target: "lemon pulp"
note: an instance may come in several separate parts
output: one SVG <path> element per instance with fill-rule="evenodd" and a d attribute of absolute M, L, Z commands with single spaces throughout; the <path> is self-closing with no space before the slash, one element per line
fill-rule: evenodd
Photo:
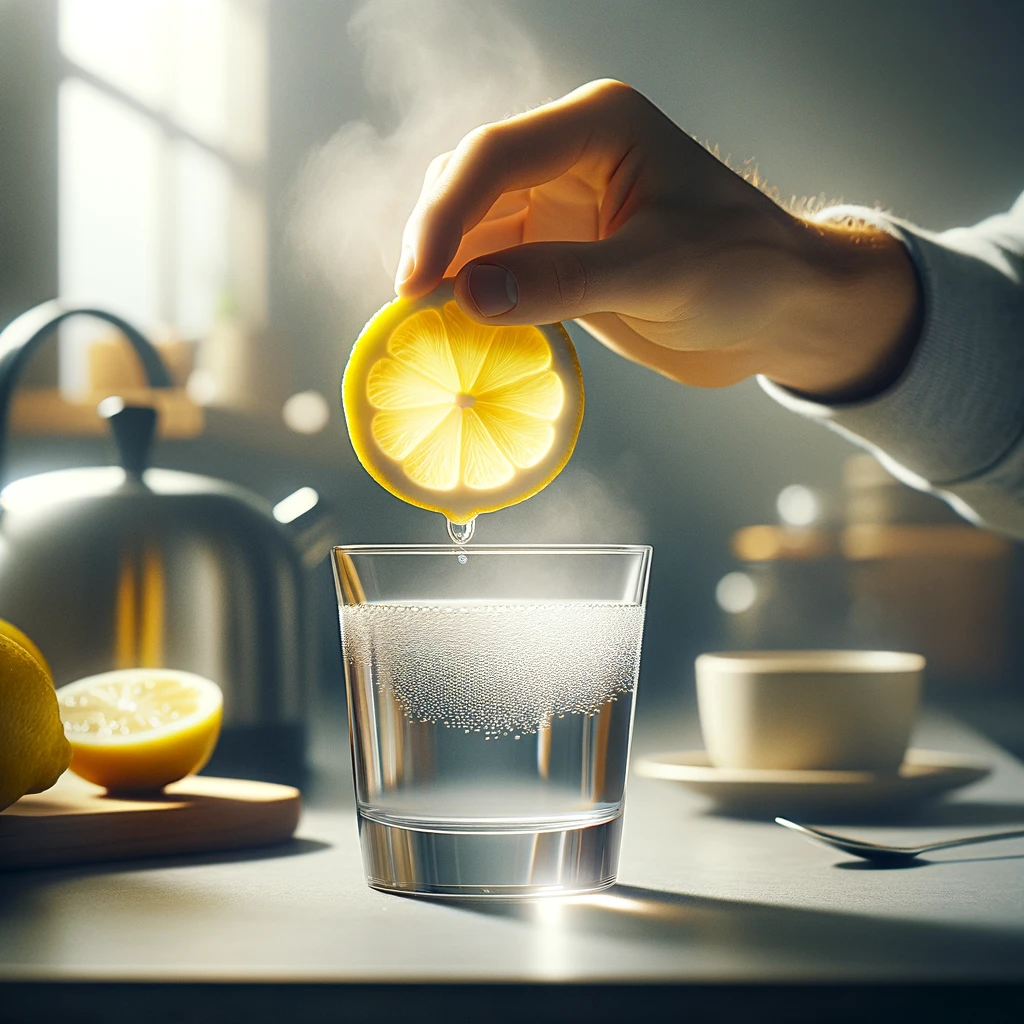
<path fill-rule="evenodd" d="M 582 420 L 584 400 L 582 373 L 571 341 L 561 324 L 511 327 L 480 324 L 466 316 L 455 302 L 450 280 L 419 300 L 395 299 L 370 320 L 357 340 L 347 365 L 342 387 L 347 426 L 357 457 L 370 474 L 387 490 L 411 504 L 443 513 L 452 523 L 467 523 L 479 514 L 507 507 L 535 494 L 557 475 L 571 456 Z"/>
<path fill-rule="evenodd" d="M 88 780 L 114 791 L 153 790 L 199 770 L 209 758 L 218 739 L 222 710 L 222 696 L 219 687 L 207 679 L 186 672 L 156 669 L 126 669 L 106 673 L 69 684 L 56 692 L 65 734 L 72 748 L 71 770 Z"/>

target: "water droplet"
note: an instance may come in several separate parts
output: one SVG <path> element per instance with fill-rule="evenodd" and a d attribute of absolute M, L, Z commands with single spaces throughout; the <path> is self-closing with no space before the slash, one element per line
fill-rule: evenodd
<path fill-rule="evenodd" d="M 460 545 L 468 544 L 473 538 L 475 531 L 475 518 L 465 523 L 454 523 L 446 519 L 447 531 L 453 543 Z"/>

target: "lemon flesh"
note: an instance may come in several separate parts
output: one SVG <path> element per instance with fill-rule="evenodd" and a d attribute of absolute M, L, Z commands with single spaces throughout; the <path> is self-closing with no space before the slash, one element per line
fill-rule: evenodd
<path fill-rule="evenodd" d="M 416 300 L 396 299 L 376 314 L 363 329 L 352 351 L 342 383 L 342 397 L 350 439 L 362 466 L 388 491 L 413 505 L 442 513 L 453 523 L 467 523 L 479 514 L 511 506 L 537 493 L 561 471 L 573 451 L 582 420 L 584 404 L 582 375 L 572 342 L 561 324 L 510 327 L 481 324 L 468 318 L 456 304 L 451 281 L 445 281 L 431 294 Z"/>
<path fill-rule="evenodd" d="M 40 792 L 51 787 L 68 766 L 72 751 L 64 736 L 51 678 L 35 656 L 8 635 L 0 634 L 0 811 L 27 793 Z"/>
<path fill-rule="evenodd" d="M 70 769 L 87 780 L 117 792 L 154 790 L 200 770 L 211 757 L 218 738 L 222 715 L 222 693 L 215 683 L 191 673 L 160 669 L 124 669 L 93 676 L 71 683 L 56 692 L 65 732 L 73 751 Z"/>

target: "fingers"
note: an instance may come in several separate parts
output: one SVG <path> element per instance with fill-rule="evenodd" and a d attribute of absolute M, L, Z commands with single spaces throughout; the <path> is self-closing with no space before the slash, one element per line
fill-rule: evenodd
<path fill-rule="evenodd" d="M 403 239 L 405 252 L 395 286 L 400 295 L 414 297 L 436 286 L 459 249 L 463 236 L 481 221 L 503 193 L 535 186 L 556 178 L 583 160 L 589 149 L 597 164 L 604 162 L 613 168 L 632 129 L 626 106 L 637 94 L 620 83 L 595 81 L 554 102 L 501 122 L 483 126 L 468 134 L 444 162 L 432 164 L 427 177 L 433 176 L 410 216 Z"/>
<path fill-rule="evenodd" d="M 520 244 L 524 241 L 528 212 L 531 205 L 530 190 L 520 190 L 504 194 L 498 199 L 482 221 L 463 235 L 458 251 L 446 270 L 446 276 L 453 276 L 465 264 L 476 257 Z"/>
<path fill-rule="evenodd" d="M 466 264 L 485 255 L 517 246 L 523 242 L 526 222 L 526 216 L 523 212 L 497 220 L 492 220 L 490 216 L 464 235 L 457 252 L 450 265 L 446 276 L 454 276 Z"/>
<path fill-rule="evenodd" d="M 431 160 L 424 177 L 424 181 L 421 191 L 421 195 L 428 192 L 438 180 L 446 168 L 451 158 L 453 151 L 440 154 Z"/>
<path fill-rule="evenodd" d="M 421 203 L 429 194 L 449 163 L 453 151 L 448 151 L 433 158 L 428 165 L 417 204 Z M 415 264 L 415 254 L 411 243 L 408 238 L 409 230 L 407 223 L 403 236 L 402 249 L 396 273 L 396 290 L 399 283 L 409 277 Z"/>
<path fill-rule="evenodd" d="M 455 296 L 461 307 L 474 319 L 506 325 L 548 323 L 605 312 L 622 314 L 645 320 L 660 320 L 665 309 L 679 304 L 678 288 L 672 285 L 682 271 L 683 259 L 673 232 L 667 231 L 658 210 L 636 216 L 612 236 L 594 241 L 535 241 L 478 256 L 459 271 L 455 279 Z"/>
<path fill-rule="evenodd" d="M 475 319 L 502 324 L 539 324 L 571 319 L 602 311 L 620 312 L 630 301 L 628 282 L 628 262 L 623 260 L 621 241 L 614 237 L 596 242 L 543 242 L 520 245 L 478 258 L 460 270 L 455 280 L 455 296 L 460 306 Z"/>
<path fill-rule="evenodd" d="M 716 351 L 683 351 L 665 348 L 640 334 L 614 313 L 597 313 L 582 319 L 580 324 L 604 345 L 620 356 L 654 371 L 678 383 L 701 388 L 718 388 L 730 386 L 761 371 L 761 364 L 752 353 L 739 348 Z"/>
<path fill-rule="evenodd" d="M 688 328 L 679 322 L 680 313 L 666 323 L 658 312 L 667 296 L 678 303 L 685 290 L 685 258 L 666 249 L 660 239 L 633 222 L 614 236 L 597 242 L 543 242 L 520 245 L 476 258 L 460 270 L 455 280 L 455 297 L 461 307 L 476 320 L 503 325 L 548 323 L 575 319 L 580 321 L 611 350 L 676 381 L 699 387 L 724 387 L 761 371 L 760 357 L 743 343 L 712 351 L 700 350 L 705 337 L 699 319 L 682 318 L 690 321 Z M 659 281 L 656 268 L 672 261 L 682 276 Z M 667 328 L 679 335 L 669 346 L 662 339 Z M 642 250 L 653 258 L 647 262 L 637 257 Z M 667 281 L 672 295 L 663 295 Z"/>

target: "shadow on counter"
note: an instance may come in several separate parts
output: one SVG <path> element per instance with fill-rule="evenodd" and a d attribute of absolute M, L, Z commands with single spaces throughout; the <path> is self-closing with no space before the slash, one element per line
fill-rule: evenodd
<path fill-rule="evenodd" d="M 757 808 L 744 809 L 710 806 L 703 812 L 706 816 L 733 820 L 772 821 L 778 813 L 797 821 L 825 825 L 886 825 L 896 827 L 922 827 L 1010 825 L 1024 823 L 1024 802 L 959 800 L 955 801 L 936 801 L 912 807 L 867 808 L 859 810 L 844 808 L 833 811 L 817 808 L 811 810 L 773 805 Z"/>
<path fill-rule="evenodd" d="M 792 977 L 795 957 L 806 982 L 817 979 L 873 981 L 976 980 L 1024 981 L 1024 932 L 949 923 L 913 921 L 696 896 L 617 883 L 604 892 L 556 900 L 518 901 L 442 901 L 455 909 L 521 922 L 525 927 L 585 934 L 679 950 L 680 955 L 717 961 L 719 976 L 730 976 L 729 964 L 742 962 L 744 975 Z"/>

